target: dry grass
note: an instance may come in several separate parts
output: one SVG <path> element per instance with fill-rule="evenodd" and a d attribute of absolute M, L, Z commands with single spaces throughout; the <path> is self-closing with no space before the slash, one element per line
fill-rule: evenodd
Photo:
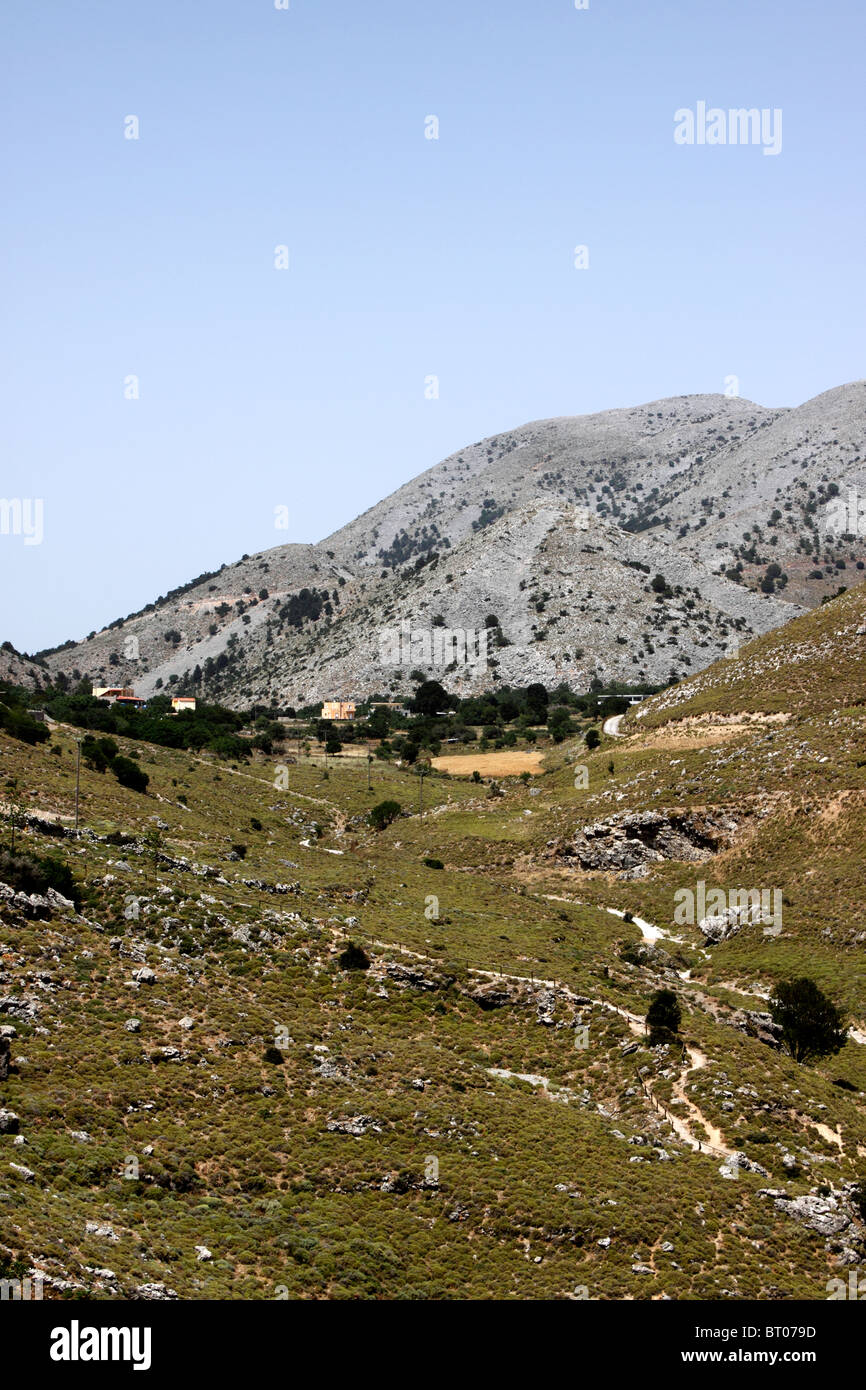
<path fill-rule="evenodd" d="M 432 767 L 459 776 L 471 776 L 476 769 L 482 776 L 517 776 L 524 772 L 537 774 L 543 771 L 544 754 L 540 752 L 515 750 L 502 750 L 492 752 L 464 755 L 460 754 L 442 756 L 431 759 Z"/>

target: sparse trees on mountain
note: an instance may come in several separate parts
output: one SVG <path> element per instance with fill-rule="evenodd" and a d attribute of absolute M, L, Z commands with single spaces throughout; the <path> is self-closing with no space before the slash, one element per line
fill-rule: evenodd
<path fill-rule="evenodd" d="M 549 697 L 546 689 L 542 683 L 531 683 L 526 690 L 526 707 L 527 713 L 532 721 L 537 724 L 544 723 L 547 717 L 548 701 Z"/>
<path fill-rule="evenodd" d="M 394 821 L 400 814 L 402 809 L 400 803 L 394 800 L 386 799 L 372 808 L 369 814 L 369 822 L 375 830 L 382 831 Z"/>
<path fill-rule="evenodd" d="M 679 1031 L 681 1020 L 681 1007 L 674 991 L 667 989 L 660 989 L 654 994 L 646 1014 L 646 1023 L 652 1044 L 670 1041 Z"/>
<path fill-rule="evenodd" d="M 770 1002 L 773 1020 L 781 1026 L 783 1044 L 793 1059 L 800 1063 L 839 1052 L 846 1041 L 846 1029 L 841 1012 L 810 977 L 802 977 L 779 983 Z"/>

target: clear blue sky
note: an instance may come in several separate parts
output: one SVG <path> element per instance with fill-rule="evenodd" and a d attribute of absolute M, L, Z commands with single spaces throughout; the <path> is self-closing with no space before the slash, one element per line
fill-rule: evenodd
<path fill-rule="evenodd" d="M 287 13 L 268 0 L 35 1 L 5 8 L 2 25 L 4 339 L 1 496 L 45 499 L 42 544 L 0 534 L 0 636 L 29 652 L 100 627 L 202 571 L 287 540 L 316 541 L 455 448 L 537 417 L 580 413 L 691 392 L 720 391 L 733 373 L 743 395 L 767 405 L 792 404 L 864 374 L 864 9 L 862 0 L 731 0 L 718 6 L 694 0 L 592 0 L 586 12 L 565 0 L 293 0 Z M 783 109 L 783 151 L 775 158 L 752 146 L 676 146 L 673 112 L 703 100 L 711 106 Z M 274 507 L 290 506 L 290 530 L 274 530 Z M 574 245 L 589 245 L 589 270 L 573 268 Z M 289 246 L 290 270 L 274 269 L 274 247 Z M 139 117 L 140 139 L 124 139 L 126 116 Z M 427 376 L 439 376 L 439 400 L 424 399 Z M 439 140 L 424 139 L 427 116 L 439 117 Z M 140 399 L 123 399 L 128 376 L 138 376 Z"/>

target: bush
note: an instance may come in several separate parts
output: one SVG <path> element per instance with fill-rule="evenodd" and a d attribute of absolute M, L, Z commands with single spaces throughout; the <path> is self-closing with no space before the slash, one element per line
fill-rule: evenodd
<path fill-rule="evenodd" d="M 370 960 L 363 948 L 350 941 L 339 955 L 338 962 L 341 968 L 345 970 L 366 970 L 370 968 Z"/>
<path fill-rule="evenodd" d="M 369 822 L 375 830 L 382 831 L 394 821 L 401 813 L 401 804 L 394 800 L 384 800 L 372 808 L 369 814 Z"/>
<path fill-rule="evenodd" d="M 423 862 L 425 866 L 431 869 L 440 870 L 444 869 L 444 865 L 442 861 L 436 858 L 425 858 Z"/>
<path fill-rule="evenodd" d="M 145 793 L 150 780 L 148 775 L 131 759 L 123 756 L 117 756 L 110 765 L 119 784 L 141 793 Z"/>
<path fill-rule="evenodd" d="M 80 893 L 69 867 L 61 861 L 49 856 L 39 856 L 31 854 L 12 854 L 4 849 L 0 854 L 0 879 L 19 891 L 29 894 L 36 893 L 44 895 L 50 887 L 75 903 L 77 908 L 80 904 Z"/>
<path fill-rule="evenodd" d="M 585 737 L 586 745 L 588 749 L 592 750 L 600 746 L 601 738 L 598 730 L 594 727 L 587 730 Z"/>
<path fill-rule="evenodd" d="M 276 1046 L 270 1046 L 265 1049 L 263 1056 L 265 1062 L 275 1065 L 281 1065 L 284 1061 L 283 1053 Z"/>
<path fill-rule="evenodd" d="M 660 989 L 654 994 L 646 1015 L 646 1021 L 652 1042 L 665 1041 L 678 1033 L 681 1021 L 681 1008 L 676 995 L 672 990 Z"/>
<path fill-rule="evenodd" d="M 0 728 L 13 737 L 30 745 L 34 745 L 47 741 L 50 736 L 50 731 L 44 724 L 31 718 L 24 710 L 11 708 L 0 704 Z"/>

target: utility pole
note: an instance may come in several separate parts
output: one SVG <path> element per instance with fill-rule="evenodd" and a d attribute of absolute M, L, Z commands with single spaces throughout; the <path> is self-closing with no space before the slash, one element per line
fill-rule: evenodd
<path fill-rule="evenodd" d="M 369 751 L 369 747 L 368 746 L 367 757 L 367 786 L 368 792 L 371 788 L 371 772 L 372 756 Z"/>
<path fill-rule="evenodd" d="M 423 785 L 424 775 L 422 770 L 419 776 L 419 813 L 422 819 L 423 817 Z"/>
<path fill-rule="evenodd" d="M 75 834 L 77 840 L 79 836 L 79 800 L 80 776 L 81 739 L 76 739 L 77 750 L 76 767 L 75 815 Z"/>

